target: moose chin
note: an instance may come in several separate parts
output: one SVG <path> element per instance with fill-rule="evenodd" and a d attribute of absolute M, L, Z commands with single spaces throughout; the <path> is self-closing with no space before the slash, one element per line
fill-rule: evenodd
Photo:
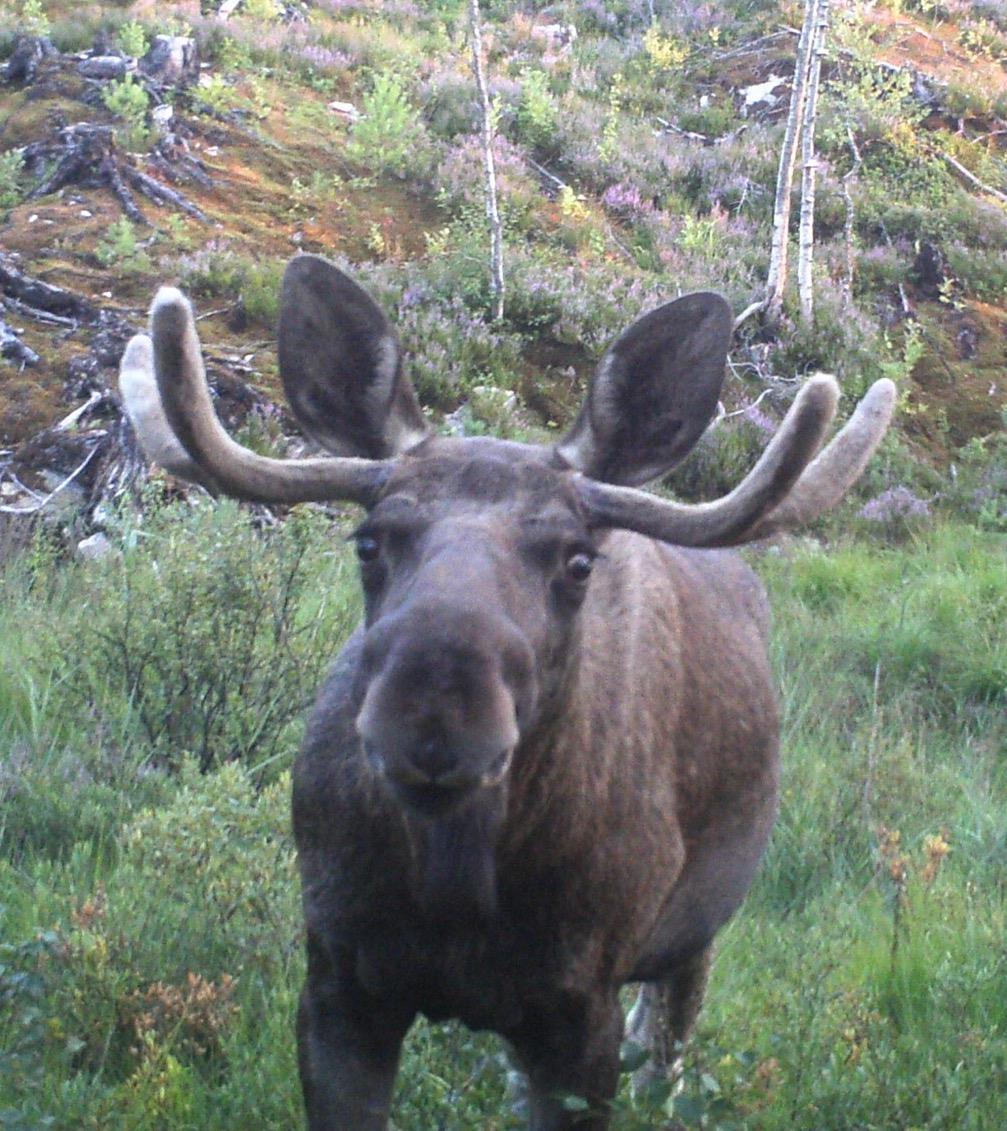
<path fill-rule="evenodd" d="M 325 259 L 303 254 L 286 268 L 279 326 L 279 363 L 288 398 L 302 428 L 332 456 L 299 460 L 266 459 L 234 443 L 214 416 L 190 305 L 177 290 L 162 288 L 151 309 L 150 333 L 131 340 L 120 367 L 123 399 L 150 458 L 219 494 L 272 503 L 347 500 L 365 512 L 354 534 L 366 612 L 318 694 L 294 773 L 293 817 L 303 892 L 308 968 L 298 1019 L 299 1064 L 311 1131 L 384 1131 L 403 1038 L 417 1014 L 501 1033 L 527 1077 L 532 1131 L 607 1128 L 625 1025 L 618 994 L 625 983 L 643 983 L 629 1026 L 650 1055 L 644 1075 L 671 1074 L 700 1008 L 715 934 L 744 900 L 769 837 L 777 806 L 778 715 L 766 650 L 768 610 L 761 584 L 731 548 L 800 526 L 834 505 L 856 480 L 888 427 L 894 401 L 892 382 L 875 383 L 844 428 L 823 448 L 839 395 L 831 376 L 807 380 L 761 459 L 734 491 L 714 502 L 687 506 L 640 489 L 684 459 L 716 413 L 733 326 L 728 304 L 714 293 L 690 294 L 641 317 L 608 347 L 570 431 L 554 446 L 439 436 L 430 428 L 405 375 L 396 334 L 370 295 Z M 588 1100 L 587 1116 L 562 1101 L 572 1093 Z"/>

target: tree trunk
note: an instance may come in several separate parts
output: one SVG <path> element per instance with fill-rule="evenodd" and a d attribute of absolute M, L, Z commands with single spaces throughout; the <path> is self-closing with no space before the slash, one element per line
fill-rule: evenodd
<path fill-rule="evenodd" d="M 482 61 L 481 20 L 478 0 L 470 0 L 469 8 L 473 66 L 480 102 L 485 176 L 485 205 L 491 245 L 490 255 L 491 287 L 493 298 L 493 319 L 498 322 L 503 317 L 505 287 L 503 269 L 503 229 L 498 207 L 493 146 L 493 134 L 492 111 Z"/>
<path fill-rule="evenodd" d="M 855 223 L 855 210 L 851 186 L 856 182 L 861 164 L 861 155 L 852 129 L 847 130 L 853 161 L 850 170 L 842 177 L 842 189 L 845 205 L 844 240 L 845 248 L 845 270 L 842 288 L 844 308 L 852 306 L 855 269 L 855 249 L 854 245 Z"/>
<path fill-rule="evenodd" d="M 814 297 L 813 283 L 814 215 L 817 169 L 815 149 L 815 130 L 821 65 L 828 25 L 828 0 L 817 0 L 814 36 L 808 71 L 802 129 L 802 182 L 798 264 L 798 286 L 802 321 L 808 323 L 812 320 Z"/>
<path fill-rule="evenodd" d="M 770 325 L 779 320 L 787 277 L 788 247 L 791 197 L 798 145 L 802 127 L 808 74 L 815 34 L 818 0 L 806 0 L 804 21 L 798 45 L 787 124 L 780 158 L 774 206 L 773 234 L 765 300 L 765 319 Z"/>

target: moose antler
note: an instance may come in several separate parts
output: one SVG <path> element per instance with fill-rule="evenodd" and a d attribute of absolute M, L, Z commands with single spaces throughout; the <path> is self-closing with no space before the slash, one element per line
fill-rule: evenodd
<path fill-rule="evenodd" d="M 666 542 L 701 547 L 723 547 L 747 543 L 810 521 L 836 503 L 855 482 L 887 430 L 894 408 L 897 388 L 888 378 L 876 381 L 847 424 L 811 464 L 834 414 L 840 391 L 833 377 L 818 373 L 803 386 L 778 431 L 751 473 L 730 493 L 717 501 L 695 505 L 676 503 L 633 488 L 618 487 L 585 479 L 579 484 L 583 500 L 598 525 L 626 528 Z"/>
<path fill-rule="evenodd" d="M 742 544 L 809 521 L 836 503 L 857 478 L 888 428 L 897 393 L 891 380 L 876 381 L 848 423 L 815 459 L 834 414 L 840 393 L 833 377 L 820 374 L 811 378 L 799 393 L 777 433 L 754 468 L 734 490 L 720 500 L 696 505 L 677 503 L 635 488 L 602 482 L 583 474 L 577 475 L 577 489 L 593 526 L 623 528 L 679 545 L 718 547 Z M 335 457 L 281 461 L 260 456 L 232 440 L 217 419 L 208 390 L 191 306 L 179 290 L 165 286 L 158 293 L 151 309 L 151 339 L 141 334 L 131 340 L 123 359 L 120 383 L 127 407 L 149 455 L 171 471 L 238 498 L 287 504 L 341 498 L 369 506 L 376 501 L 394 465 L 394 459 Z"/>
<path fill-rule="evenodd" d="M 340 498 L 368 505 L 374 502 L 390 471 L 391 461 L 336 457 L 295 460 L 281 460 L 260 456 L 232 440 L 218 420 L 209 393 L 191 306 L 182 293 L 173 287 L 162 287 L 155 297 L 150 316 L 151 338 L 139 334 L 130 341 L 123 359 L 120 388 L 124 377 L 137 388 L 156 383 L 162 413 L 149 413 L 147 420 L 153 430 L 144 429 L 142 443 L 148 451 L 153 448 L 167 455 L 166 468 L 198 482 L 212 481 L 222 492 L 241 499 L 291 504 Z M 161 442 L 165 430 L 188 455 L 188 465 L 172 444 Z"/>

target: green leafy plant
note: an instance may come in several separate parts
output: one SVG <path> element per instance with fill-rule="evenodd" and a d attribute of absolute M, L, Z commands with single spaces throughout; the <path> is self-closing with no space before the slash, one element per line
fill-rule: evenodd
<path fill-rule="evenodd" d="M 394 71 L 386 70 L 375 73 L 371 89 L 364 97 L 362 104 L 362 116 L 353 126 L 346 150 L 350 159 L 380 171 L 402 174 L 417 169 L 417 147 L 425 135 L 425 128 L 418 112 L 411 106 L 401 79 Z"/>
<path fill-rule="evenodd" d="M 612 78 L 606 101 L 607 107 L 598 147 L 598 155 L 600 160 L 607 163 L 615 157 L 618 145 L 620 122 L 626 98 L 625 81 L 622 73 L 617 72 Z"/>
<path fill-rule="evenodd" d="M 95 253 L 100 263 L 105 267 L 114 265 L 120 270 L 129 274 L 143 273 L 152 269 L 152 261 L 144 246 L 138 239 L 135 225 L 127 217 L 121 217 L 110 224 L 105 236 L 98 242 Z"/>
<path fill-rule="evenodd" d="M 128 55 L 136 58 L 140 58 L 145 55 L 148 49 L 148 41 L 147 32 L 144 26 L 136 20 L 130 20 L 120 26 L 117 33 L 117 39 L 120 47 Z"/>
<path fill-rule="evenodd" d="M 16 25 L 21 32 L 36 36 L 49 36 L 51 29 L 51 25 L 41 0 L 21 0 L 20 8 L 16 17 Z"/>
<path fill-rule="evenodd" d="M 150 135 L 146 124 L 150 98 L 147 92 L 135 79 L 131 74 L 121 80 L 109 83 L 102 93 L 102 100 L 108 110 L 123 121 L 125 127 L 122 133 L 122 139 L 127 148 L 138 149 L 145 145 Z"/>
<path fill-rule="evenodd" d="M 243 0 L 239 14 L 248 20 L 263 23 L 267 23 L 277 19 L 280 13 L 280 7 L 276 0 Z"/>
<path fill-rule="evenodd" d="M 23 162 L 21 153 L 16 150 L 10 150 L 0 155 L 0 214 L 13 207 L 21 201 L 23 194 L 22 176 L 23 172 Z"/>
<path fill-rule="evenodd" d="M 544 71 L 528 69 L 522 73 L 521 97 L 516 116 L 516 130 L 518 139 L 533 149 L 545 148 L 555 141 L 558 111 L 555 100 L 550 90 L 548 76 Z"/>
<path fill-rule="evenodd" d="M 74 647 L 81 657 L 64 690 L 112 727 L 127 722 L 139 728 L 156 760 L 171 767 L 190 751 L 203 769 L 232 760 L 264 762 L 293 745 L 288 728 L 298 723 L 331 653 L 333 634 L 344 632 L 357 607 L 355 594 L 339 583 L 318 594 L 312 589 L 321 563 L 313 549 L 321 532 L 310 514 L 299 515 L 268 536 L 260 535 L 235 506 L 204 510 L 197 518 L 170 507 L 151 518 L 141 532 L 158 546 L 157 560 L 135 550 L 87 580 L 90 628 L 82 625 Z M 129 524 L 123 532 L 127 542 L 136 529 Z"/>

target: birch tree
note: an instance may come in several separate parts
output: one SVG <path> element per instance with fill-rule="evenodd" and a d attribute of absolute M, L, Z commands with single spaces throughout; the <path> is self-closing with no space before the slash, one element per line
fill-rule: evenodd
<path fill-rule="evenodd" d="M 503 318 L 505 287 L 503 269 L 503 228 L 498 206 L 493 145 L 493 128 L 492 111 L 482 59 L 481 18 L 478 0 L 470 0 L 469 7 L 472 62 L 480 102 L 485 180 L 485 206 L 490 239 L 491 292 L 493 296 L 493 319 L 499 321 Z"/>
<path fill-rule="evenodd" d="M 824 53 L 829 11 L 829 0 L 812 0 L 808 8 L 815 8 L 813 38 L 808 67 L 802 128 L 802 179 L 798 261 L 798 287 L 802 321 L 810 322 L 813 315 L 814 296 L 813 281 L 814 217 L 817 171 L 818 167 L 815 149 L 815 132 L 822 57 Z"/>
<path fill-rule="evenodd" d="M 773 234 L 765 300 L 763 305 L 764 317 L 771 324 L 779 320 L 788 271 L 790 205 L 796 163 L 804 119 L 809 72 L 817 26 L 819 0 L 805 0 L 805 15 L 797 51 L 788 117 L 780 159 L 774 205 Z"/>

